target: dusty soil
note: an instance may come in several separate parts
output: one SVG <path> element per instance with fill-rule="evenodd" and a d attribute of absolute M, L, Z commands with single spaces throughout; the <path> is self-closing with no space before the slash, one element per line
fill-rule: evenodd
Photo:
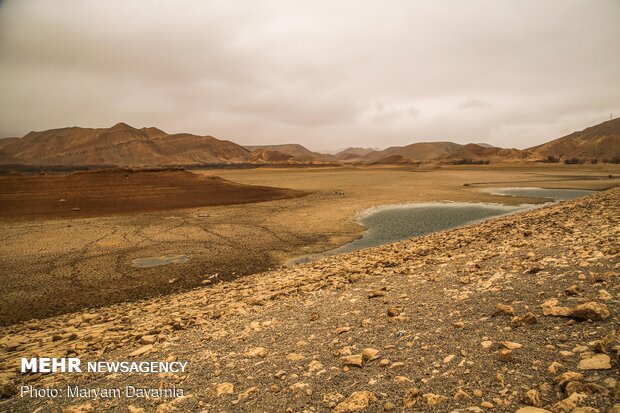
<path fill-rule="evenodd" d="M 287 188 L 312 193 L 308 196 L 239 205 L 213 206 L 90 217 L 76 217 L 87 212 L 85 208 L 67 218 L 30 220 L 0 219 L 0 271 L 3 287 L 0 291 L 0 323 L 5 325 L 30 318 L 40 318 L 88 307 L 95 307 L 180 291 L 277 267 L 291 258 L 328 250 L 359 237 L 364 231 L 353 219 L 356 214 L 372 206 L 405 202 L 422 202 L 448 200 L 472 202 L 493 202 L 513 204 L 541 200 L 495 196 L 477 191 L 480 186 L 532 186 L 599 189 L 620 184 L 620 165 L 490 165 L 454 167 L 283 168 L 243 170 L 212 170 L 198 172 L 209 182 L 208 176 L 215 175 L 243 184 Z M 150 268 L 133 268 L 130 263 L 137 258 L 179 254 L 189 256 L 189 262 Z"/>
<path fill-rule="evenodd" d="M 6 401 L 0 403 L 0 411 L 13 412 L 51 411 L 80 412 L 371 412 L 394 411 L 444 412 L 458 411 L 538 413 L 617 412 L 620 407 L 620 272 L 620 189 L 612 189 L 581 199 L 482 223 L 318 261 L 310 264 L 250 276 L 180 294 L 22 323 L 0 329 L 1 347 L 0 381 Z M 20 358 L 37 354 L 78 356 L 84 360 L 188 360 L 189 371 L 183 374 L 146 374 L 22 375 L 16 372 Z M 79 385 L 85 388 L 117 388 L 134 387 L 183 389 L 183 398 L 54 399 L 21 397 L 15 393 L 24 382 L 38 388 Z"/>
<path fill-rule="evenodd" d="M 240 204 L 303 196 L 305 193 L 284 188 L 246 185 L 227 181 L 215 176 L 198 175 L 182 170 L 147 170 L 107 169 L 103 170 L 74 172 L 70 174 L 48 175 L 14 175 L 0 176 L 0 217 L 15 219 L 33 218 L 92 217 L 116 214 L 135 213 L 207 206 Z"/>

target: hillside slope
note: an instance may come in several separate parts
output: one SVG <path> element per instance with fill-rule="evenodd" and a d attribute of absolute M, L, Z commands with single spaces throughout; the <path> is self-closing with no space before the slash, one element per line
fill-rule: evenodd
<path fill-rule="evenodd" d="M 608 160 L 614 158 L 620 158 L 620 118 L 601 123 L 587 128 L 581 131 L 574 132 L 568 135 L 551 141 L 544 144 L 527 149 L 529 158 L 534 159 L 543 159 L 549 156 L 561 159 L 567 159 L 572 158 Z"/>
<path fill-rule="evenodd" d="M 461 147 L 461 145 L 451 142 L 420 142 L 401 147 L 391 147 L 384 150 L 370 153 L 363 158 L 364 161 L 370 163 L 392 163 L 388 160 L 400 159 L 402 162 L 421 161 L 430 161 L 441 157 Z"/>
<path fill-rule="evenodd" d="M 20 139 L 13 139 L 0 145 L 0 164 L 16 163 L 31 165 L 62 165 L 66 166 L 83 165 L 150 166 L 184 165 L 213 163 L 234 163 L 247 162 L 251 153 L 246 149 L 232 142 L 217 139 L 210 136 L 201 136 L 182 133 L 170 135 L 156 128 L 145 128 L 139 129 L 120 123 L 112 127 L 95 129 L 74 127 L 50 130 L 42 132 L 31 132 Z"/>
<path fill-rule="evenodd" d="M 279 152 L 283 154 L 291 156 L 290 160 L 294 160 L 298 162 L 330 162 L 335 160 L 335 156 L 311 151 L 302 145 L 298 144 L 277 144 L 275 145 L 264 145 L 246 146 L 246 148 L 252 151 L 261 150 L 265 151 L 266 150 L 274 152 Z"/>
<path fill-rule="evenodd" d="M 611 407 L 620 401 L 619 367 L 620 281 L 618 274 L 620 189 L 616 188 L 585 198 L 487 222 L 330 258 L 297 267 L 258 274 L 184 293 L 0 328 L 4 397 L 14 394 L 21 383 L 59 387 L 74 385 L 90 388 L 113 387 L 182 388 L 184 397 L 173 399 L 48 399 L 13 396 L 1 407 L 15 413 L 70 406 L 78 411 L 191 411 L 280 412 L 284 411 L 349 412 L 418 411 L 423 412 L 484 411 L 530 413 L 585 411 L 618 412 Z M 90 360 L 178 360 L 190 363 L 185 374 L 87 375 L 18 375 L 15 371 L 21 358 L 36 354 L 68 354 Z"/>
<path fill-rule="evenodd" d="M 357 147 L 351 147 L 337 153 L 334 155 L 337 160 L 343 162 L 358 162 L 362 161 L 365 156 L 369 156 L 372 153 L 378 152 L 376 149 Z"/>

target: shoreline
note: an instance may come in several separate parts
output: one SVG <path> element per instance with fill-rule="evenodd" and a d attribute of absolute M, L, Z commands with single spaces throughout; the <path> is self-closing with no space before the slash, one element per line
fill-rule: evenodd
<path fill-rule="evenodd" d="M 419 173 L 412 168 L 340 168 L 257 170 L 209 170 L 198 174 L 214 174 L 235 183 L 283 188 L 312 193 L 304 197 L 239 205 L 218 206 L 101 217 L 29 222 L 0 221 L 0 231 L 3 247 L 0 268 L 4 274 L 5 289 L 0 296 L 1 323 L 7 324 L 33 317 L 40 318 L 84 308 L 96 308 L 118 302 L 128 302 L 192 289 L 279 267 L 290 259 L 331 250 L 363 236 L 364 228 L 350 218 L 372 206 L 408 202 L 433 202 L 448 199 L 458 202 L 499 202 L 510 205 L 533 202 L 533 198 L 501 197 L 482 193 L 463 186 L 464 182 L 536 180 L 568 173 L 575 179 L 579 175 L 589 176 L 603 171 L 619 175 L 620 166 L 599 165 L 572 167 L 542 167 L 537 170 L 516 166 L 479 167 L 475 168 L 448 167 Z M 149 268 L 135 268 L 130 265 L 135 258 L 190 255 L 189 262 Z M 607 181 L 573 181 L 551 186 L 597 189 L 602 185 L 620 184 L 620 178 Z M 54 242 L 61 235 L 64 242 Z"/>

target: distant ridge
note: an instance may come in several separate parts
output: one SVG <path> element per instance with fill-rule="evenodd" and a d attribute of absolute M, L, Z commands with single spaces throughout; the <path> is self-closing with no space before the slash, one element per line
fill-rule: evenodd
<path fill-rule="evenodd" d="M 335 156 L 311 151 L 305 147 L 299 144 L 277 144 L 275 145 L 260 145 L 246 146 L 244 147 L 252 151 L 266 151 L 279 152 L 283 154 L 292 156 L 289 160 L 293 160 L 299 162 L 314 162 L 318 161 L 323 162 L 330 162 L 335 160 Z"/>
<path fill-rule="evenodd" d="M 4 164 L 13 163 L 32 165 L 95 165 L 140 166 L 218 163 L 236 163 L 249 161 L 250 152 L 241 146 L 229 141 L 219 140 L 211 136 L 201 136 L 183 133 L 170 135 L 156 128 L 135 128 L 123 123 L 119 123 L 110 128 L 87 128 L 73 127 L 29 133 L 21 139 L 0 140 L 0 162 Z"/>
<path fill-rule="evenodd" d="M 368 148 L 354 147 L 350 147 L 335 154 L 336 159 L 342 162 L 361 162 L 364 157 L 376 152 L 376 149 Z"/>
<path fill-rule="evenodd" d="M 438 159 L 448 154 L 458 148 L 463 146 L 452 142 L 422 142 L 400 147 L 391 147 L 384 150 L 370 153 L 362 158 L 365 163 L 394 163 L 423 162 Z"/>
<path fill-rule="evenodd" d="M 135 128 L 125 123 L 119 123 L 110 128 L 92 128 L 70 127 L 30 133 L 21 138 L 10 138 L 0 139 L 0 165 L 29 165 L 41 167 L 64 166 L 69 167 L 106 165 L 110 166 L 135 167 L 265 164 L 296 165 L 323 165 L 339 163 L 382 164 L 410 164 L 426 162 L 465 164 L 469 163 L 510 162 L 563 162 L 572 163 L 589 161 L 620 162 L 620 119 L 614 119 L 525 150 L 499 148 L 485 143 L 458 144 L 453 142 L 421 142 L 379 150 L 357 147 L 348 148 L 334 155 L 314 152 L 299 144 L 257 145 L 243 147 L 233 142 L 216 138 L 185 133 L 169 134 L 155 127 Z"/>

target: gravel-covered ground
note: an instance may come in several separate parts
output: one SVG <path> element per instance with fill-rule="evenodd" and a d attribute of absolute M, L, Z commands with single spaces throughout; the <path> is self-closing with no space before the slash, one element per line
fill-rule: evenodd
<path fill-rule="evenodd" d="M 18 324 L 0 329 L 2 396 L 0 411 L 12 412 L 53 411 L 80 412 L 379 412 L 383 411 L 620 412 L 620 369 L 619 305 L 620 295 L 620 189 L 612 189 L 581 199 L 475 225 L 327 259 L 289 269 L 257 274 L 193 291 Z M 36 355 L 78 356 L 83 360 L 188 360 L 188 371 L 183 374 L 146 374 L 22 375 L 17 372 L 20 357 Z M 183 398 L 30 398 L 12 394 L 24 384 L 42 387 L 124 388 L 128 386 L 183 389 Z"/>

